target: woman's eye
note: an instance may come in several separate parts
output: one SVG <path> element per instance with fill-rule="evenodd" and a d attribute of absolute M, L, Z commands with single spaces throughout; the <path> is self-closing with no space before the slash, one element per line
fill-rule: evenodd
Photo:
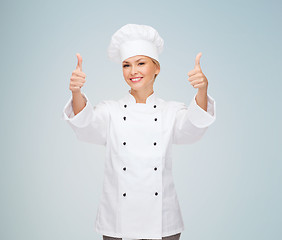
<path fill-rule="evenodd" d="M 129 66 L 130 65 L 126 64 L 124 65 L 122 66 L 125 67 Z M 141 62 L 138 64 L 142 64 L 142 65 L 146 63 Z"/>

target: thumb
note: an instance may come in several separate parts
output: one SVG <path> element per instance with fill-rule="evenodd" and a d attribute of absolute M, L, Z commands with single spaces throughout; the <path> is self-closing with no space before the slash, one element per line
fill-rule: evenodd
<path fill-rule="evenodd" d="M 197 54 L 195 62 L 195 69 L 197 69 L 201 70 L 200 61 L 200 59 L 202 55 L 201 51 L 200 53 Z"/>
<path fill-rule="evenodd" d="M 78 61 L 76 69 L 80 70 L 81 72 L 82 70 L 82 58 L 80 54 L 78 53 L 76 54 Z"/>

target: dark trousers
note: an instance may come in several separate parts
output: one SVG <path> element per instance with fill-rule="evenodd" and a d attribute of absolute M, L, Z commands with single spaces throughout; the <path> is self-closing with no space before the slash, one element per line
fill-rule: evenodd
<path fill-rule="evenodd" d="M 162 237 L 162 240 L 179 240 L 180 238 L 181 233 L 178 233 L 170 236 Z M 117 238 L 103 235 L 103 240 L 122 240 L 122 238 Z M 151 240 L 149 239 L 139 239 L 142 240 Z"/>

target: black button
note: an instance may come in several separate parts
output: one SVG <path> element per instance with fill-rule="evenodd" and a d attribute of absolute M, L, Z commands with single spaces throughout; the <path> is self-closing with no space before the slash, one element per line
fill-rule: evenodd
<path fill-rule="evenodd" d="M 154 108 L 156 108 L 156 105 L 154 105 Z"/>
<path fill-rule="evenodd" d="M 125 104 L 124 107 L 125 108 L 128 106 Z"/>
<path fill-rule="evenodd" d="M 157 167 L 155 167 L 154 169 L 156 172 L 157 168 Z"/>
<path fill-rule="evenodd" d="M 156 197 L 158 194 L 158 192 L 155 192 Z"/>
<path fill-rule="evenodd" d="M 123 119 L 126 120 L 126 117 L 124 115 Z"/>
<path fill-rule="evenodd" d="M 123 193 L 124 198 L 126 195 L 126 193 Z"/>
<path fill-rule="evenodd" d="M 155 145 L 158 143 L 154 142 L 154 146 Z"/>
<path fill-rule="evenodd" d="M 123 145 L 126 145 L 126 142 L 123 142 Z"/>
<path fill-rule="evenodd" d="M 125 172 L 126 168 L 126 167 L 124 167 L 123 169 Z"/>
<path fill-rule="evenodd" d="M 155 121 L 157 121 L 157 118 L 155 118 Z"/>

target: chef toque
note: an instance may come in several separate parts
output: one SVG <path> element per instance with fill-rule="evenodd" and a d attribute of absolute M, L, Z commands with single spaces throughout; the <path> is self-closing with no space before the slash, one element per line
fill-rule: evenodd
<path fill-rule="evenodd" d="M 108 57 L 113 61 L 118 63 L 122 63 L 126 59 L 133 56 L 140 55 L 144 55 L 152 58 L 159 61 L 158 55 L 162 52 L 163 48 L 164 42 L 156 30 L 152 27 L 147 25 L 131 24 L 126 24 L 114 33 L 112 36 L 110 44 L 108 48 Z"/>

